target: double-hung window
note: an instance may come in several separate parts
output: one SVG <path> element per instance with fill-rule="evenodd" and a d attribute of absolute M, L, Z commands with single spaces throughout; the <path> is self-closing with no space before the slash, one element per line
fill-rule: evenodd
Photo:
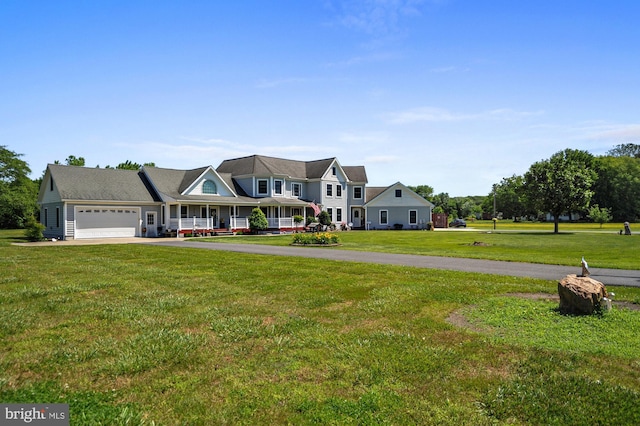
<path fill-rule="evenodd" d="M 274 180 L 274 194 L 277 195 L 282 195 L 283 193 L 283 181 L 281 180 Z"/>
<path fill-rule="evenodd" d="M 331 184 L 327 184 L 326 189 L 326 196 L 328 197 L 332 197 L 333 195 L 333 185 Z"/>
<path fill-rule="evenodd" d="M 341 184 L 337 184 L 336 187 L 336 197 L 342 197 L 342 186 Z"/>
<path fill-rule="evenodd" d="M 388 210 L 380 210 L 379 215 L 379 221 L 381 225 L 387 225 L 388 223 Z"/>
<path fill-rule="evenodd" d="M 418 221 L 417 218 L 417 210 L 409 210 L 409 224 L 414 225 L 416 225 Z"/>
<path fill-rule="evenodd" d="M 362 189 L 364 189 L 360 186 L 358 186 L 353 188 L 353 198 L 356 199 L 362 199 Z"/>
<path fill-rule="evenodd" d="M 301 195 L 301 184 L 299 183 L 292 183 L 292 196 L 296 197 L 300 197 Z"/>
<path fill-rule="evenodd" d="M 257 194 L 260 195 L 268 195 L 268 180 L 266 179 L 259 179 L 257 182 Z"/>

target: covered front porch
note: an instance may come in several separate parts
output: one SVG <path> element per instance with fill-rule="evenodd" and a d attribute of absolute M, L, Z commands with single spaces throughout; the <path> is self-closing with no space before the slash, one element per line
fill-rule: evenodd
<path fill-rule="evenodd" d="M 308 214 L 313 215 L 313 210 L 309 207 L 307 202 L 300 200 L 289 200 L 288 204 L 282 201 L 275 205 L 271 200 L 260 200 L 255 204 L 251 205 L 245 204 L 223 205 L 215 204 L 189 204 L 183 203 L 167 204 L 163 210 L 163 214 L 167 219 L 163 221 L 166 231 L 171 235 L 179 236 L 187 234 L 200 235 L 227 233 L 250 230 L 249 217 L 254 208 L 260 208 L 266 216 L 269 230 L 286 231 L 295 231 L 303 228 Z M 294 216 L 301 216 L 304 220 L 297 225 L 294 220 Z M 268 205 L 262 204 L 271 201 Z"/>

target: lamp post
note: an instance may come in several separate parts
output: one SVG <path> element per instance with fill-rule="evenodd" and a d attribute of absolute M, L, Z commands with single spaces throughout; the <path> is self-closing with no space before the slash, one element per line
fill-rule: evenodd
<path fill-rule="evenodd" d="M 496 228 L 497 217 L 496 216 L 497 212 L 496 211 L 496 186 L 494 183 L 493 188 L 493 227 L 494 231 Z"/>

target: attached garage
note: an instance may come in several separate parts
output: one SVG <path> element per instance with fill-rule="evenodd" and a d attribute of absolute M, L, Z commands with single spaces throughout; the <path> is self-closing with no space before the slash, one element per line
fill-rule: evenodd
<path fill-rule="evenodd" d="M 75 239 L 100 238 L 111 238 L 134 237 L 139 236 L 140 222 L 141 213 L 140 208 L 132 207 L 100 207 L 92 206 L 88 207 L 75 207 Z"/>

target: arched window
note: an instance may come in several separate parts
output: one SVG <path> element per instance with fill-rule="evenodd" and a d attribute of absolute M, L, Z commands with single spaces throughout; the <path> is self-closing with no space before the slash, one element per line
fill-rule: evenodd
<path fill-rule="evenodd" d="M 216 185 L 213 181 L 209 180 L 206 180 L 203 185 L 203 194 L 217 194 L 217 189 Z"/>

